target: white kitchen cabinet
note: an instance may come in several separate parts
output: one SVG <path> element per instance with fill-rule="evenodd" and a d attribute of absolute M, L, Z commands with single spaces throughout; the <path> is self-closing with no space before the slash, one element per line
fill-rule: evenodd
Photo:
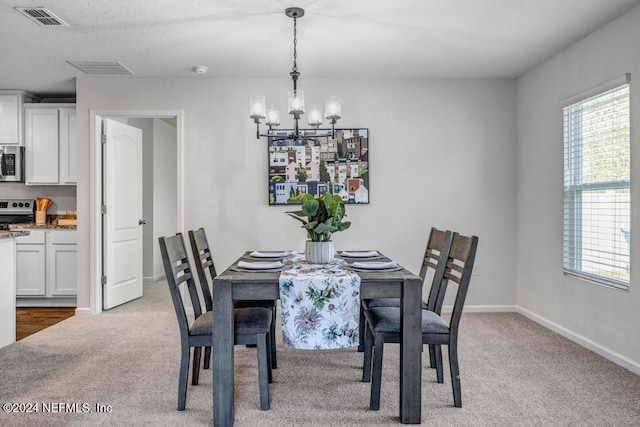
<path fill-rule="evenodd" d="M 0 238 L 0 270 L 2 273 L 0 276 L 0 348 L 15 342 L 16 334 L 15 323 L 16 321 L 15 298 L 15 242 L 12 236 L 7 238 Z"/>
<path fill-rule="evenodd" d="M 47 285 L 51 296 L 75 296 L 77 293 L 76 276 L 76 231 L 51 231 L 48 236 L 47 253 Z"/>
<path fill-rule="evenodd" d="M 25 116 L 25 185 L 75 185 L 77 181 L 76 176 L 76 155 L 75 106 L 67 104 L 28 104 L 24 106 Z"/>
<path fill-rule="evenodd" d="M 46 278 L 46 266 L 45 259 L 46 255 L 45 244 L 45 231 L 41 230 L 30 230 L 30 235 L 16 238 L 16 291 L 17 295 L 39 296 L 46 296 L 45 282 Z"/>
<path fill-rule="evenodd" d="M 33 101 L 33 95 L 23 91 L 18 91 L 0 90 L 0 145 L 23 145 L 23 103 Z"/>
<path fill-rule="evenodd" d="M 30 229 L 30 235 L 16 238 L 16 292 L 20 305 L 35 305 L 39 306 L 54 305 L 64 297 L 67 297 L 66 302 L 73 302 L 68 297 L 75 297 L 77 292 L 76 265 L 76 230 L 36 230 Z"/>
<path fill-rule="evenodd" d="M 45 283 L 46 279 L 45 244 L 39 245 L 38 244 L 30 245 L 16 244 L 16 283 L 17 295 L 40 296 L 45 296 L 46 292 Z"/>
<path fill-rule="evenodd" d="M 77 183 L 77 166 L 76 157 L 77 153 L 76 132 L 76 112 L 75 108 L 67 108 L 60 108 L 60 156 L 59 183 L 64 185 Z"/>

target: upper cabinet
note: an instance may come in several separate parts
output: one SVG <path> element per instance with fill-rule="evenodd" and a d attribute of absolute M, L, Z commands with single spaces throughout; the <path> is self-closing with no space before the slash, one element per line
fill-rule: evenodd
<path fill-rule="evenodd" d="M 23 103 L 33 101 L 33 96 L 27 92 L 21 91 L 0 90 L 0 145 L 23 145 Z"/>
<path fill-rule="evenodd" d="M 77 181 L 76 174 L 76 113 L 74 104 L 44 104 L 26 104 L 24 108 L 25 116 L 25 185 L 75 185 Z"/>
<path fill-rule="evenodd" d="M 76 133 L 76 112 L 75 107 L 71 108 L 60 108 L 60 168 L 59 175 L 60 179 L 59 184 L 77 184 L 76 153 L 77 152 Z"/>

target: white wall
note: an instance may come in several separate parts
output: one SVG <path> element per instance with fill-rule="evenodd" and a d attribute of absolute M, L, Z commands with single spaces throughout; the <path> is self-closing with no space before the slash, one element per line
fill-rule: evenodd
<path fill-rule="evenodd" d="M 514 80 L 303 80 L 299 81 L 308 103 L 321 103 L 325 95 L 340 94 L 343 101 L 341 127 L 368 127 L 370 131 L 370 163 L 371 205 L 347 206 L 347 214 L 353 225 L 348 231 L 335 235 L 336 249 L 379 249 L 417 273 L 430 227 L 448 228 L 467 234 L 477 234 L 480 239 L 477 261 L 480 265 L 480 275 L 474 277 L 468 298 L 469 305 L 513 308 L 516 300 L 516 204 L 516 86 Z M 84 77 L 77 80 L 78 135 L 80 140 L 89 140 L 89 109 L 167 109 L 184 111 L 184 230 L 206 227 L 218 269 L 222 270 L 247 249 L 303 249 L 305 235 L 296 222 L 284 214 L 286 207 L 267 206 L 267 141 L 255 139 L 255 127 L 248 116 L 249 95 L 262 94 L 285 109 L 290 80 L 286 79 L 178 79 L 91 78 Z M 89 226 L 85 222 L 79 230 L 78 252 L 79 284 L 78 306 L 86 308 L 90 306 Z M 81 144 L 79 154 L 78 208 L 82 215 L 89 215 L 90 186 L 89 147 Z"/>
<path fill-rule="evenodd" d="M 627 73 L 632 73 L 631 105 L 632 125 L 632 231 L 640 228 L 640 151 L 637 147 L 640 124 L 640 93 L 636 87 L 640 82 L 640 57 L 638 47 L 640 36 L 640 8 L 636 8 L 525 75 L 518 80 L 518 203 L 518 274 L 518 304 L 527 315 L 635 371 L 640 374 L 640 336 L 637 331 L 640 320 L 640 283 L 635 272 L 640 266 L 634 256 L 631 261 L 632 277 L 630 292 L 622 292 L 564 276 L 562 272 L 563 200 L 563 149 L 562 118 L 559 101 Z M 640 249 L 638 239 L 634 239 L 631 250 L 636 254 Z"/>
<path fill-rule="evenodd" d="M 177 164 L 176 160 L 177 140 L 176 127 L 159 118 L 129 118 L 126 123 L 143 130 L 143 218 L 146 222 L 143 233 L 143 275 L 145 280 L 154 281 L 165 275 L 158 243 L 158 237 L 176 234 L 177 214 L 176 204 L 177 196 Z"/>
<path fill-rule="evenodd" d="M 158 243 L 158 238 L 162 236 L 171 236 L 177 232 L 177 210 L 176 206 L 177 194 L 177 164 L 176 160 L 177 140 L 176 128 L 160 119 L 153 119 L 153 226 L 152 247 L 151 252 L 153 259 L 152 265 L 153 277 L 158 278 L 165 274 Z"/>
<path fill-rule="evenodd" d="M 143 277 L 147 280 L 151 280 L 154 275 L 153 269 L 154 265 L 153 258 L 154 250 L 153 227 L 154 226 L 153 215 L 154 211 L 153 206 L 153 176 L 154 170 L 153 166 L 154 146 L 154 119 L 150 118 L 129 118 L 126 123 L 142 130 L 143 143 L 142 154 L 143 201 L 143 209 L 142 216 L 146 223 L 143 228 Z"/>

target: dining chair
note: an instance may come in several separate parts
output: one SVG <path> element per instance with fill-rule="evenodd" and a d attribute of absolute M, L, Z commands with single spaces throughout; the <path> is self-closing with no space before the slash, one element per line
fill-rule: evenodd
<path fill-rule="evenodd" d="M 419 274 L 424 283 L 429 274 L 433 273 L 433 278 L 429 294 L 427 301 L 422 301 L 422 308 L 434 311 L 439 314 L 442 306 L 442 300 L 438 301 L 438 293 L 441 281 L 441 275 L 435 273 L 439 268 L 444 269 L 446 257 L 445 250 L 447 246 L 451 244 L 452 231 L 445 231 L 432 227 L 430 231 L 422 262 L 421 269 Z M 366 333 L 366 322 L 364 313 L 367 309 L 375 307 L 400 307 L 400 298 L 375 298 L 361 300 L 360 315 L 360 340 L 359 351 L 364 351 L 364 344 Z M 438 370 L 436 365 L 438 360 L 435 353 L 441 351 L 439 347 L 429 345 L 430 365 L 431 368 L 435 368 L 439 373 L 443 370 Z M 363 370 L 363 381 L 369 382 L 369 371 Z M 443 378 L 438 378 L 439 382 L 443 382 Z M 371 366 L 365 362 L 365 366 Z"/>
<path fill-rule="evenodd" d="M 189 230 L 188 233 L 201 289 L 205 303 L 206 311 L 212 311 L 212 296 L 210 288 L 217 274 L 204 228 L 200 228 L 196 230 Z M 271 343 L 271 365 L 273 369 L 277 369 L 276 332 L 275 334 L 276 318 L 276 301 L 272 300 L 239 300 L 234 302 L 234 308 L 255 307 L 264 307 L 272 310 L 272 319 L 270 335 Z M 211 357 L 211 347 L 205 347 L 205 353 L 204 368 L 209 369 Z M 206 271 L 210 272 L 208 278 Z"/>
<path fill-rule="evenodd" d="M 212 311 L 202 312 L 194 278 L 188 257 L 182 234 L 179 233 L 171 237 L 159 237 L 159 244 L 166 276 L 179 326 L 181 342 L 181 359 L 179 375 L 178 400 L 177 409 L 181 411 L 185 409 L 189 365 L 190 359 L 190 348 L 194 348 L 192 371 L 192 384 L 197 386 L 199 378 L 201 347 L 211 347 L 213 343 L 213 320 Z M 234 308 L 234 344 L 255 344 L 257 348 L 258 370 L 258 377 L 261 409 L 266 410 L 270 408 L 269 397 L 269 384 L 272 380 L 270 353 L 270 336 L 272 317 L 271 309 L 262 307 Z M 195 319 L 190 325 L 179 287 L 184 283 L 191 298 Z"/>
<path fill-rule="evenodd" d="M 438 303 L 442 304 L 449 282 L 455 282 L 458 286 L 452 313 L 448 324 L 437 312 L 422 309 L 422 343 L 435 346 L 439 349 L 441 345 L 448 345 L 448 350 L 454 402 L 455 407 L 462 407 L 460 375 L 458 361 L 458 335 L 459 325 L 473 267 L 478 241 L 477 236 L 464 236 L 454 232 L 452 238 L 450 246 L 445 248 L 446 261 L 445 266 L 442 270 L 436 270 L 436 274 L 441 276 L 440 284 L 436 292 L 436 309 Z M 380 395 L 382 375 L 382 363 L 385 343 L 400 343 L 400 319 L 401 315 L 399 307 L 373 307 L 365 310 L 365 317 L 367 324 L 367 334 L 365 338 L 365 364 L 363 371 L 367 369 L 366 363 L 373 363 L 371 383 L 370 409 L 378 410 L 380 406 Z M 442 367 L 441 352 L 436 352 L 435 356 L 441 358 L 436 365 L 438 378 L 442 378 Z"/>

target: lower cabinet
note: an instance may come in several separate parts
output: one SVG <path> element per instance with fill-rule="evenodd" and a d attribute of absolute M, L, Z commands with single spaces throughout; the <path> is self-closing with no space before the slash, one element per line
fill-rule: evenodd
<path fill-rule="evenodd" d="M 30 229 L 30 235 L 16 238 L 16 294 L 19 306 L 32 305 L 36 306 L 59 305 L 74 305 L 77 291 L 76 266 L 76 230 L 36 230 Z"/>
<path fill-rule="evenodd" d="M 48 232 L 47 241 L 46 267 L 47 275 L 47 286 L 50 296 L 76 296 L 77 292 L 76 275 L 76 230 L 60 231 L 57 230 Z"/>

